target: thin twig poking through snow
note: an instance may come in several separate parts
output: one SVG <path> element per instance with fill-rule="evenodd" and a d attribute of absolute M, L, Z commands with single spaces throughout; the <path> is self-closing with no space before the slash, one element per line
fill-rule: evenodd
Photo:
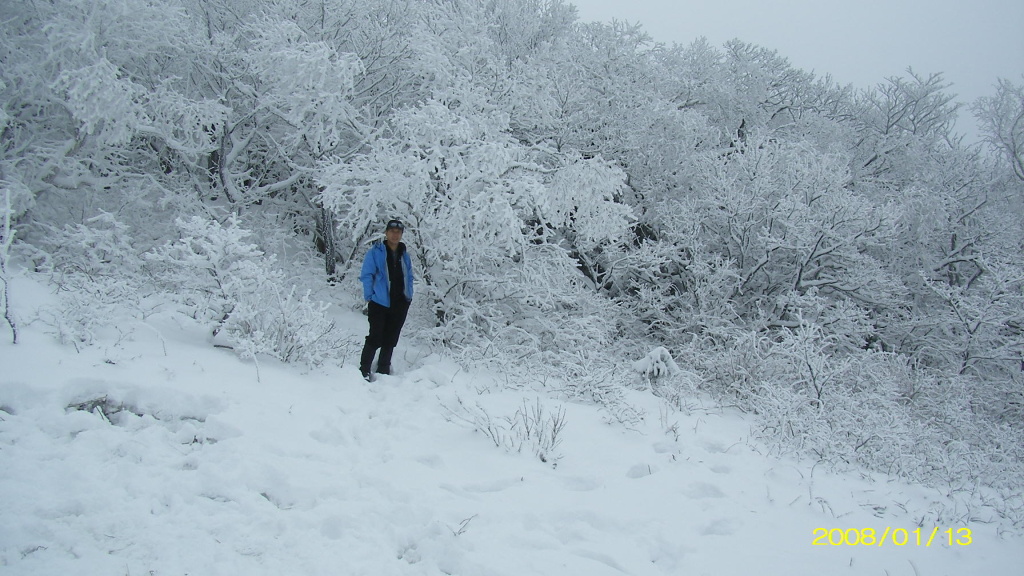
<path fill-rule="evenodd" d="M 452 532 L 453 536 L 457 537 L 465 533 L 468 529 L 468 527 L 472 520 L 476 518 L 479 515 L 475 514 L 461 521 L 457 530 L 449 528 Z"/>
<path fill-rule="evenodd" d="M 565 410 L 559 405 L 552 414 L 547 411 L 539 398 L 531 405 L 524 399 L 520 408 L 512 415 L 494 419 L 478 402 L 471 406 L 466 404 L 461 397 L 457 397 L 458 406 L 452 407 L 442 404 L 447 416 L 448 421 L 464 424 L 482 433 L 498 447 L 510 452 L 521 452 L 524 445 L 528 445 L 542 462 L 556 466 L 562 456 L 557 451 L 561 443 L 561 433 L 567 423 Z"/>

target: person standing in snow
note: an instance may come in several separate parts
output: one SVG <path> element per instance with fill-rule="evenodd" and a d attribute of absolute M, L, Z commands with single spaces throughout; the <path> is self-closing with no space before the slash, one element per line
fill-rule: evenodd
<path fill-rule="evenodd" d="M 364 379 L 371 381 L 371 368 L 375 354 L 379 351 L 376 373 L 390 375 L 392 356 L 407 316 L 413 295 L 413 274 L 410 256 L 402 240 L 404 225 L 400 220 L 394 219 L 388 222 L 385 228 L 385 239 L 373 244 L 365 256 L 359 277 L 362 283 L 364 298 L 367 302 L 367 311 L 369 330 L 360 358 L 360 371 Z"/>

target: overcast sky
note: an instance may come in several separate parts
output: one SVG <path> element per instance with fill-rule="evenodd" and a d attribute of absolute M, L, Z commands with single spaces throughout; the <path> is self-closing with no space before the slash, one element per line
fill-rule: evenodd
<path fill-rule="evenodd" d="M 1018 84 L 1024 81 L 1024 0 L 798 0 L 566 0 L 577 7 L 581 21 L 608 21 L 615 19 L 639 23 L 658 42 L 688 44 L 703 35 L 716 47 L 733 37 L 777 51 L 795 67 L 814 72 L 820 77 L 830 73 L 837 82 L 868 88 L 890 76 L 903 74 L 909 65 L 922 76 L 940 71 L 960 101 L 970 103 L 980 96 L 991 95 L 997 78 L 1006 78 Z"/>

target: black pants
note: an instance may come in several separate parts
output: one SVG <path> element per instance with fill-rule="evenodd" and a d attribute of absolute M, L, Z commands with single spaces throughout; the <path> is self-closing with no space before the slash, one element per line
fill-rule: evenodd
<path fill-rule="evenodd" d="M 394 349 L 398 342 L 402 328 L 405 322 L 409 308 L 409 302 L 399 299 L 393 299 L 392 307 L 386 307 L 372 301 L 368 303 L 369 332 L 366 338 L 360 360 L 360 371 L 369 373 L 376 351 L 380 349 L 377 366 L 377 371 L 381 373 L 390 373 L 392 356 Z"/>

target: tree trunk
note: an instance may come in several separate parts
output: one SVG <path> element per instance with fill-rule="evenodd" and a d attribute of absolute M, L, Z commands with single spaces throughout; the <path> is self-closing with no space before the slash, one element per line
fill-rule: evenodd
<path fill-rule="evenodd" d="M 333 213 L 329 210 L 323 207 L 318 207 L 318 211 L 316 214 L 316 239 L 317 247 L 324 255 L 325 269 L 329 282 L 336 282 L 336 266 L 337 260 Z"/>

